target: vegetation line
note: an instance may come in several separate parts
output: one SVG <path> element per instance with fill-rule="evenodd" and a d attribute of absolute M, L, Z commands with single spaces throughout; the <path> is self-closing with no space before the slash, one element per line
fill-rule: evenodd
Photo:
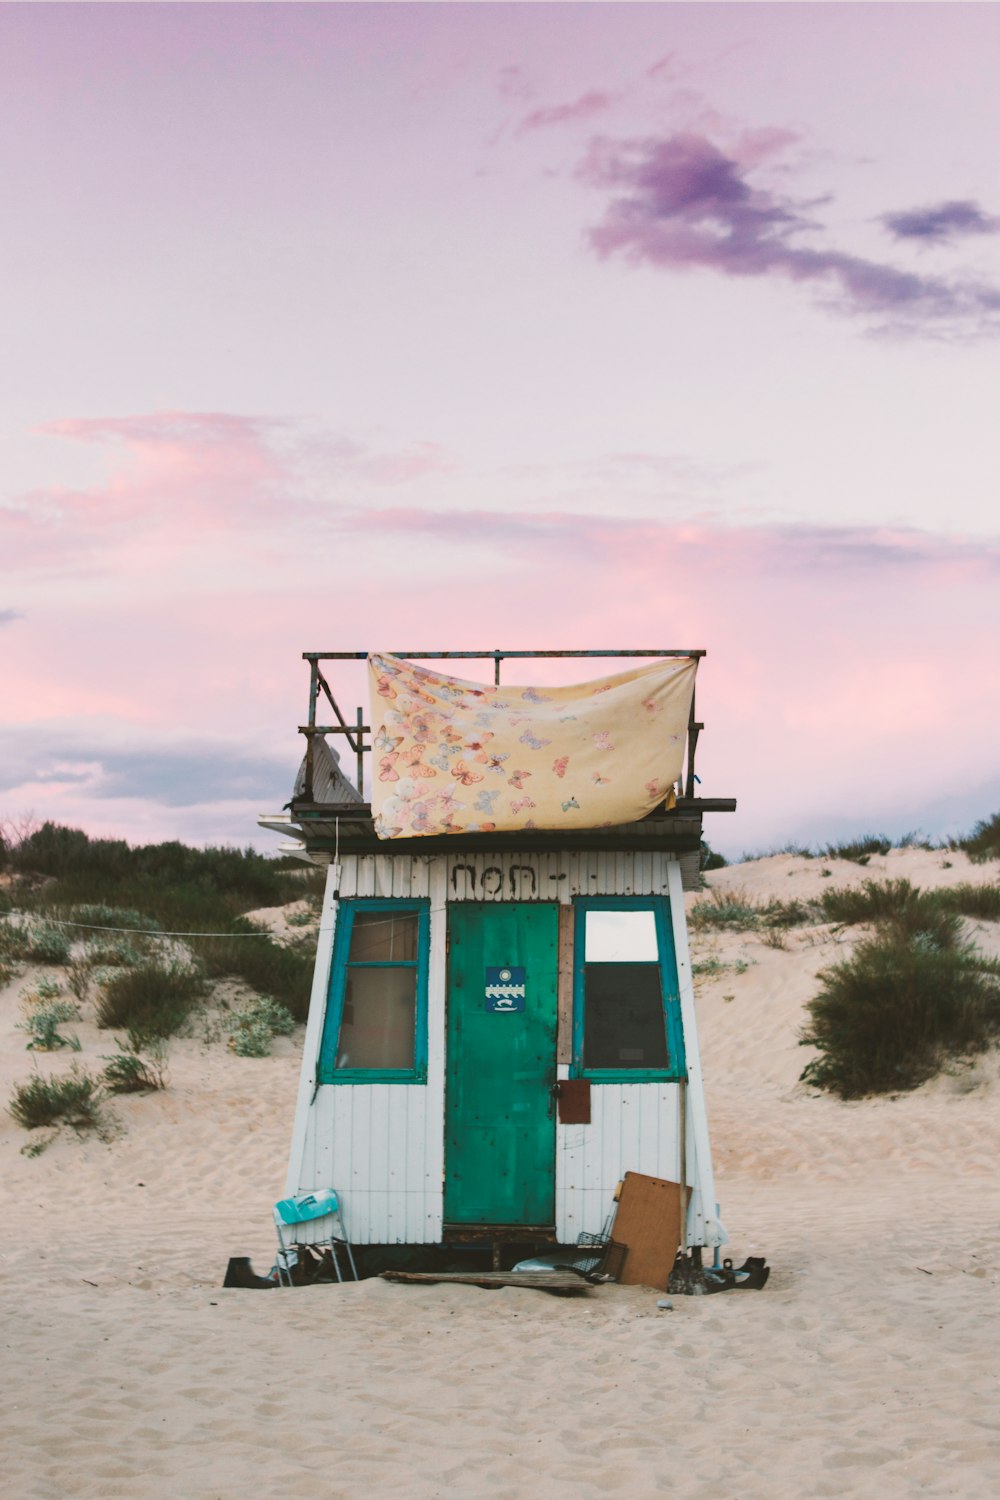
<path fill-rule="evenodd" d="M 240 932 L 228 931 L 217 932 L 195 931 L 164 931 L 160 929 L 150 929 L 115 927 L 80 923 L 53 917 L 46 913 L 44 919 L 46 925 L 78 928 L 91 931 L 123 933 L 130 935 L 142 935 L 160 938 L 167 937 L 198 938 L 260 938 L 271 939 L 272 935 L 269 931 Z M 38 914 L 11 908 L 5 915 L 32 918 Z"/>

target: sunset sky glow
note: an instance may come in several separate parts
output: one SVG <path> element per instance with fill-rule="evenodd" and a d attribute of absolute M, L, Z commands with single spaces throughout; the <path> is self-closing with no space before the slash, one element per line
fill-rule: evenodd
<path fill-rule="evenodd" d="M 0 7 L 0 143 L 4 180 L 0 653 L 5 707 L 0 735 L 0 816 L 49 818 L 138 842 L 162 838 L 276 845 L 255 820 L 289 799 L 307 698 L 302 650 L 706 647 L 699 692 L 702 792 L 739 797 L 740 812 L 708 821 L 708 839 L 729 854 L 874 830 L 952 833 L 999 808 L 1000 426 L 996 417 L 1000 342 L 999 6 L 976 4 L 665 4 L 8 4 Z"/>

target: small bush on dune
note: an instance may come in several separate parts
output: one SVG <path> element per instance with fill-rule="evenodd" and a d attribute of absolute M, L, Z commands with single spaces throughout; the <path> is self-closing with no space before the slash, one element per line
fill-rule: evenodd
<path fill-rule="evenodd" d="M 698 902 L 692 907 L 689 918 L 691 928 L 696 931 L 711 928 L 723 928 L 746 931 L 762 928 L 770 929 L 796 926 L 820 919 L 818 907 L 814 904 L 798 900 L 784 902 L 776 900 L 763 904 L 755 902 L 742 891 L 727 892 L 716 889 L 709 898 Z"/>
<path fill-rule="evenodd" d="M 144 1039 L 169 1037 L 179 1032 L 204 994 L 204 980 L 197 971 L 177 965 L 149 962 L 137 968 L 121 971 L 106 979 L 96 1008 L 97 1022 L 100 1027 L 126 1029 Z"/>
<path fill-rule="evenodd" d="M 70 953 L 71 941 L 68 935 L 58 927 L 44 925 L 32 929 L 26 957 L 37 962 L 60 965 L 68 962 Z"/>
<path fill-rule="evenodd" d="M 770 929 L 782 929 L 814 922 L 819 919 L 819 910 L 814 903 L 795 899 L 787 902 L 773 900 L 764 908 L 762 913 L 765 925 Z"/>
<path fill-rule="evenodd" d="M 977 885 L 969 883 L 961 883 L 953 887 L 941 889 L 936 893 L 937 899 L 949 909 L 968 917 L 984 920 L 1000 920 L 1000 885 Z"/>
<path fill-rule="evenodd" d="M 58 1029 L 62 1023 L 79 1017 L 76 1002 L 65 1000 L 50 1000 L 30 1005 L 25 1019 L 18 1027 L 29 1034 L 26 1050 L 51 1052 L 66 1047 L 79 1052 L 80 1046 L 79 1038 L 62 1036 Z"/>
<path fill-rule="evenodd" d="M 880 834 L 867 833 L 856 838 L 825 846 L 819 851 L 824 858 L 835 858 L 854 862 L 865 865 L 873 854 L 886 855 L 893 847 L 892 841 L 887 836 Z"/>
<path fill-rule="evenodd" d="M 1000 920 L 1000 885 L 975 885 L 968 882 L 932 890 L 920 890 L 904 878 L 881 882 L 865 881 L 860 888 L 837 888 L 823 892 L 819 905 L 827 920 L 851 924 L 889 921 L 913 931 L 927 930 L 943 917 L 961 915 L 988 920 Z"/>
<path fill-rule="evenodd" d="M 117 1041 L 118 1053 L 103 1059 L 106 1064 L 101 1077 L 109 1093 L 123 1094 L 158 1091 L 166 1088 L 166 1055 L 165 1042 L 161 1039 L 146 1043 L 133 1031 L 127 1043 Z M 145 1049 L 147 1056 L 141 1055 Z"/>
<path fill-rule="evenodd" d="M 286 1007 L 266 996 L 262 996 L 251 1001 L 234 1015 L 235 1029 L 230 1038 L 230 1045 L 237 1056 L 260 1057 L 269 1055 L 273 1036 L 291 1034 L 295 1027 L 296 1021 Z"/>
<path fill-rule="evenodd" d="M 715 889 L 708 898 L 697 902 L 691 909 L 689 918 L 691 927 L 696 930 L 707 928 L 729 928 L 739 930 L 747 930 L 760 926 L 763 909 L 754 903 L 741 892 L 730 892 Z"/>
<path fill-rule="evenodd" d="M 728 860 L 720 853 L 712 849 L 706 840 L 702 840 L 700 847 L 699 870 L 705 871 L 728 867 Z"/>
<path fill-rule="evenodd" d="M 70 908 L 72 920 L 84 927 L 118 930 L 123 929 L 143 931 L 160 931 L 160 925 L 155 918 L 130 907 L 113 906 L 106 903 L 88 904 L 75 904 Z"/>
<path fill-rule="evenodd" d="M 851 924 L 904 919 L 904 913 L 922 913 L 931 909 L 932 901 L 928 895 L 914 887 L 908 880 L 900 878 L 881 882 L 867 880 L 859 887 L 842 887 L 825 890 L 820 897 L 820 906 L 826 920 Z"/>
<path fill-rule="evenodd" d="M 821 992 L 806 1006 L 811 1020 L 801 1042 L 821 1051 L 803 1070 L 802 1080 L 846 1098 L 913 1089 L 936 1073 L 945 1059 L 983 1051 L 1000 1035 L 1000 987 L 986 962 L 960 936 L 960 920 L 955 914 L 937 913 L 928 927 L 918 931 L 899 921 L 887 923 L 872 938 L 862 941 L 849 959 L 821 973 Z"/>
<path fill-rule="evenodd" d="M 964 850 L 972 861 L 1000 860 L 1000 812 L 996 812 L 988 819 L 977 822 L 969 835 L 956 840 L 950 847 Z"/>
<path fill-rule="evenodd" d="M 149 946 L 138 939 L 121 936 L 109 937 L 87 940 L 85 959 L 92 966 L 102 965 L 124 967 L 132 967 L 142 964 L 149 955 Z"/>
<path fill-rule="evenodd" d="M 75 1065 L 72 1071 L 60 1077 L 46 1077 L 36 1075 L 26 1083 L 15 1087 L 8 1110 L 17 1123 L 29 1130 L 64 1122 L 79 1130 L 101 1127 L 103 1120 L 101 1109 L 102 1093 L 99 1081 Z"/>
<path fill-rule="evenodd" d="M 68 962 L 71 944 L 70 940 L 61 929 L 51 925 L 5 921 L 0 924 L 0 955 L 6 960 L 23 960 L 60 965 Z"/>
<path fill-rule="evenodd" d="M 206 939 L 198 943 L 198 956 L 208 975 L 213 978 L 232 976 L 239 978 L 257 992 L 274 996 L 290 1011 L 296 1022 L 303 1022 L 307 1017 L 312 980 L 313 956 L 311 949 L 305 951 L 277 944 L 264 929 L 242 920 L 233 924 L 239 932 L 257 934 L 253 936 L 237 936 Z"/>

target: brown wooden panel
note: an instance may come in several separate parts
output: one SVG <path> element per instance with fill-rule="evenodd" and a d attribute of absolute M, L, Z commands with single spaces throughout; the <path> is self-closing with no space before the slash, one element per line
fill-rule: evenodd
<path fill-rule="evenodd" d="M 574 907 L 567 904 L 559 906 L 558 961 L 558 1011 L 557 1062 L 569 1065 L 572 1061 L 573 1033 L 573 970 L 574 948 Z"/>
<path fill-rule="evenodd" d="M 665 1290 L 681 1239 L 681 1191 L 686 1202 L 690 1190 L 683 1191 L 680 1184 L 628 1171 L 624 1179 L 612 1232 L 615 1241 L 628 1247 L 621 1279 L 622 1284 L 642 1285 Z"/>
<path fill-rule="evenodd" d="M 591 1108 L 591 1083 L 589 1079 L 561 1080 L 557 1085 L 558 1119 L 561 1124 L 590 1124 L 592 1119 Z"/>

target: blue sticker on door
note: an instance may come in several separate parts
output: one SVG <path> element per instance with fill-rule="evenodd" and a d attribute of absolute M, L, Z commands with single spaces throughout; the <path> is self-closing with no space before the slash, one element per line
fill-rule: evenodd
<path fill-rule="evenodd" d="M 525 1005 L 525 967 L 504 967 L 487 967 L 485 971 L 485 1010 L 496 1013 L 524 1011 Z"/>

